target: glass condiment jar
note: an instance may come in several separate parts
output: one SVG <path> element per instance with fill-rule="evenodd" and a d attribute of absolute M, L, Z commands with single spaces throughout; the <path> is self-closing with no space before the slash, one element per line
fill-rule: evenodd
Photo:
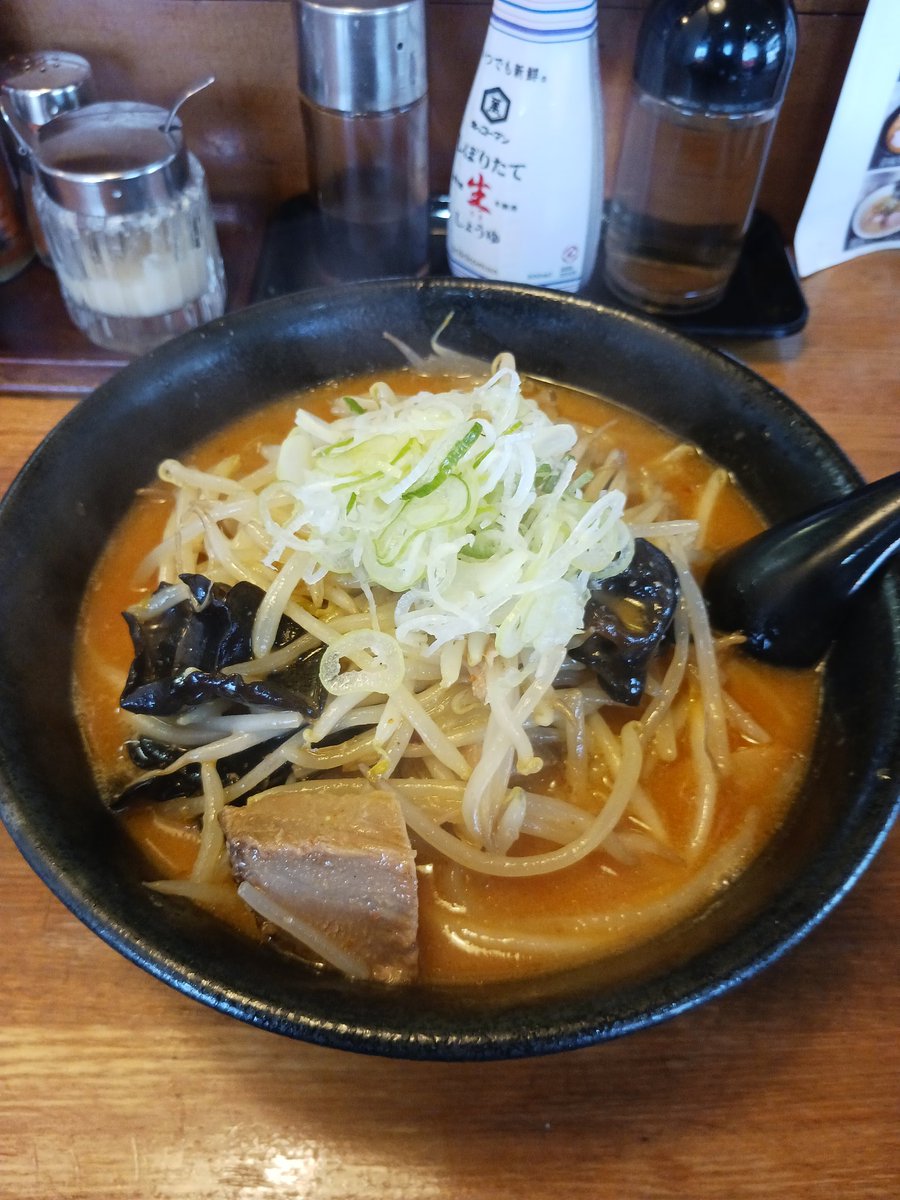
<path fill-rule="evenodd" d="M 610 202 L 603 244 L 604 274 L 609 287 L 625 301 L 653 312 L 674 314 L 711 307 L 721 298 L 735 267 L 751 216 L 796 52 L 796 19 L 791 0 L 652 0 L 639 33 L 630 104 Z"/>
<path fill-rule="evenodd" d="M 5 61 L 0 68 L 0 93 L 20 135 L 24 132 L 30 141 L 34 141 L 42 127 L 60 114 L 74 110 L 92 101 L 94 97 L 94 85 L 91 67 L 86 59 L 74 53 L 51 50 L 13 56 Z M 51 265 L 49 250 L 35 208 L 33 195 L 34 177 L 31 156 L 19 142 L 11 138 L 9 142 L 11 158 L 15 164 L 28 226 L 37 254 L 46 265 Z"/>
<path fill-rule="evenodd" d="M 185 146 L 180 125 L 165 109 L 143 103 L 107 102 L 87 106 L 56 118 L 41 129 L 34 150 L 36 204 L 69 315 L 81 331 L 98 346 L 129 354 L 140 353 L 222 314 L 225 302 L 224 272 L 202 166 Z"/>
<path fill-rule="evenodd" d="M 332 282 L 391 276 L 425 275 L 428 265 L 428 119 L 424 0 L 298 0 L 296 8 L 302 117 L 307 147 L 311 190 L 320 223 L 315 255 L 321 276 Z"/>

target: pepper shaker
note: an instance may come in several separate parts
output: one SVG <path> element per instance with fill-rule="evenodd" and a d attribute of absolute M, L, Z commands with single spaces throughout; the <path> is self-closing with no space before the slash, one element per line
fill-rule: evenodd
<path fill-rule="evenodd" d="M 428 268 L 428 122 L 424 0 L 337 0 L 298 0 L 296 11 L 302 112 L 313 195 L 321 224 L 315 253 L 322 276 L 332 282 L 397 275 L 421 276 Z"/>
<path fill-rule="evenodd" d="M 90 64 L 80 55 L 62 51 L 39 51 L 29 54 L 13 56 L 0 67 L 0 92 L 20 129 L 25 129 L 33 140 L 41 128 L 56 116 L 78 108 L 94 99 L 94 84 Z M 17 144 L 11 148 L 15 163 L 28 225 L 35 249 L 45 265 L 51 265 L 49 250 L 35 210 L 33 195 L 34 178 L 31 157 Z"/>

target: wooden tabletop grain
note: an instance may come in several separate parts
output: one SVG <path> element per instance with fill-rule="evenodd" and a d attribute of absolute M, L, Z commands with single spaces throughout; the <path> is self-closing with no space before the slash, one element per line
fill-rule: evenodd
<path fill-rule="evenodd" d="M 543 1059 L 476 1065 L 423 1064 L 372 1059 L 295 1043 L 241 1024 L 179 995 L 126 961 L 72 917 L 25 865 L 4 831 L 0 833 L 0 1197 L 16 1200 L 265 1200 L 276 1197 L 490 1200 L 494 1198 L 634 1200 L 754 1197 L 852 1200 L 900 1196 L 900 835 L 895 831 L 859 884 L 819 929 L 763 975 L 719 1000 L 656 1028 L 603 1046 Z M 812 315 L 804 333 L 790 340 L 726 346 L 797 400 L 837 439 L 868 478 L 900 470 L 900 254 L 882 253 L 826 271 L 804 283 Z M 73 400 L 0 395 L 0 491 Z"/>

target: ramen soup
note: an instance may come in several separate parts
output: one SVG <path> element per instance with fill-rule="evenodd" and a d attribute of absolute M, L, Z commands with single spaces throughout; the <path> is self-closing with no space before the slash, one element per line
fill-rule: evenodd
<path fill-rule="evenodd" d="M 654 425 L 597 398 L 520 378 L 507 355 L 482 380 L 421 375 L 416 369 L 342 383 L 246 417 L 179 460 L 160 464 L 159 480 L 139 495 L 96 569 L 83 609 L 75 685 L 84 733 L 103 795 L 144 850 L 149 888 L 191 899 L 248 933 L 329 970 L 390 983 L 461 983 L 535 975 L 610 955 L 659 935 L 702 911 L 749 864 L 778 828 L 805 772 L 819 709 L 819 675 L 771 668 L 743 655 L 739 638 L 710 631 L 698 584 L 711 558 L 761 529 L 759 518 L 725 471 Z"/>
<path fill-rule="evenodd" d="M 879 237 L 900 231 L 900 195 L 893 191 L 869 202 L 861 213 L 858 224 L 860 232 L 866 236 Z"/>

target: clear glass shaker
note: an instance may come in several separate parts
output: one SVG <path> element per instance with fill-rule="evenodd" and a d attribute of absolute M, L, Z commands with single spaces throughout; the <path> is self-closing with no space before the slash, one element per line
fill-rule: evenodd
<path fill-rule="evenodd" d="M 310 181 L 321 227 L 315 253 L 321 276 L 331 282 L 390 276 L 422 276 L 428 269 L 428 119 L 424 0 L 298 0 L 296 9 L 302 115 L 309 157 Z"/>
<path fill-rule="evenodd" d="M 223 313 L 225 302 L 224 272 L 202 167 L 185 146 L 180 125 L 162 108 L 130 101 L 93 104 L 55 118 L 41 129 L 34 148 L 35 201 L 69 315 L 78 328 L 96 345 L 127 354 L 140 354 Z"/>
<path fill-rule="evenodd" d="M 0 92 L 19 131 L 26 130 L 34 141 L 39 129 L 60 114 L 79 108 L 94 99 L 94 84 L 90 64 L 81 55 L 60 51 L 40 51 L 8 58 L 0 68 Z M 51 265 L 49 250 L 35 209 L 33 194 L 34 181 L 32 157 L 17 139 L 10 139 L 10 157 L 15 163 L 29 229 L 35 249 L 44 265 Z"/>

